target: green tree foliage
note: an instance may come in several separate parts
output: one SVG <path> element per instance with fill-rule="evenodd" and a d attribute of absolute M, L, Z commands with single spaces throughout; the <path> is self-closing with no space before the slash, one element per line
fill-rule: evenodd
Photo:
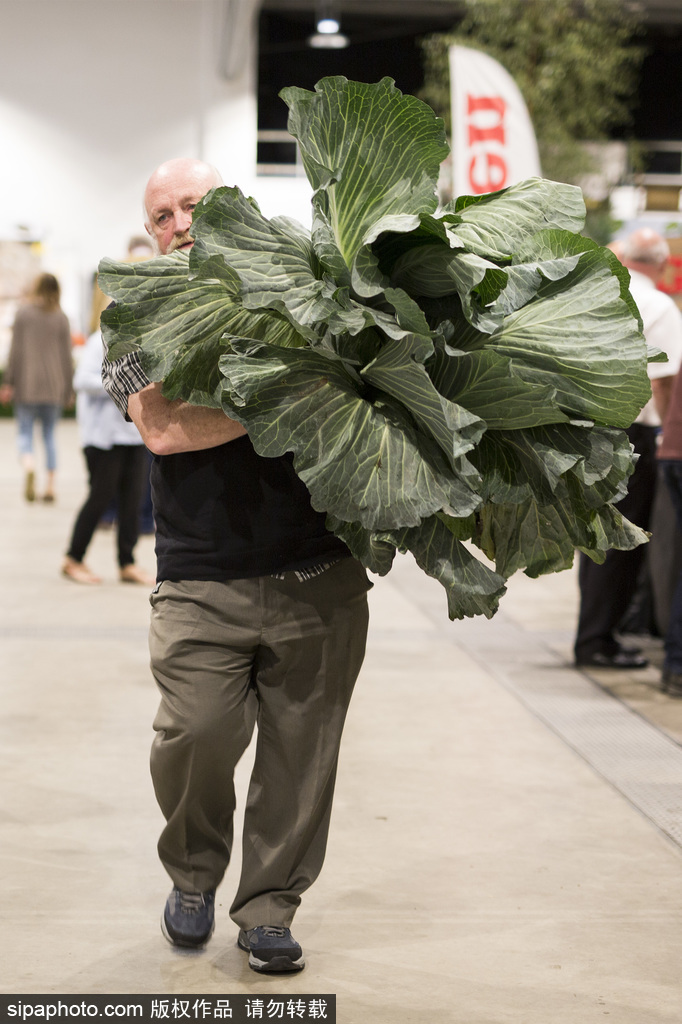
<path fill-rule="evenodd" d="M 525 99 L 536 132 L 543 174 L 554 180 L 569 181 L 590 168 L 589 159 L 575 142 L 605 140 L 614 129 L 628 125 L 637 88 L 639 68 L 646 50 L 638 41 L 643 28 L 626 0 L 465 0 L 465 15 L 453 33 L 432 35 L 424 39 L 425 85 L 420 95 L 450 125 L 448 47 L 454 43 L 480 49 L 501 63 L 514 78 Z"/>

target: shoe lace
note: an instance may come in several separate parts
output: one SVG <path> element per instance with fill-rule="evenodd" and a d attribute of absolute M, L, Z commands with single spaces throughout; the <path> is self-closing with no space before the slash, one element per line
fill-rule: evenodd
<path fill-rule="evenodd" d="M 280 938 L 285 936 L 287 930 L 283 927 L 269 926 L 263 926 L 262 929 L 263 934 L 270 937 L 276 937 Z"/>
<path fill-rule="evenodd" d="M 181 910 L 186 913 L 199 913 L 205 904 L 205 902 L 203 894 L 192 894 L 179 891 L 179 901 Z"/>

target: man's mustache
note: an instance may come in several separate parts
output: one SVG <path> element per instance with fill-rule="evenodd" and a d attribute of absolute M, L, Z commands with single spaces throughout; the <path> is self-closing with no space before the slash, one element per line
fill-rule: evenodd
<path fill-rule="evenodd" d="M 167 251 L 169 253 L 188 243 L 193 243 L 194 239 L 187 232 L 180 236 L 174 236 Z"/>

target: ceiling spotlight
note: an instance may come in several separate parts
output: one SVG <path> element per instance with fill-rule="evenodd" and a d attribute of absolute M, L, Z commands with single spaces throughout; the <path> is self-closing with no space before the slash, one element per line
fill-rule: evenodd
<path fill-rule="evenodd" d="M 323 34 L 339 34 L 340 22 L 334 17 L 330 16 L 326 16 L 320 18 L 317 22 L 316 28 L 318 33 Z"/>
<path fill-rule="evenodd" d="M 331 34 L 318 33 L 310 36 L 307 41 L 309 46 L 313 48 L 328 49 L 338 49 L 348 47 L 350 40 L 344 35 L 336 32 Z"/>
<path fill-rule="evenodd" d="M 339 6 L 332 0 L 318 0 L 316 7 L 316 32 L 308 38 L 308 45 L 314 48 L 323 48 L 334 49 L 348 47 L 349 39 L 340 32 L 340 18 L 337 12 Z"/>

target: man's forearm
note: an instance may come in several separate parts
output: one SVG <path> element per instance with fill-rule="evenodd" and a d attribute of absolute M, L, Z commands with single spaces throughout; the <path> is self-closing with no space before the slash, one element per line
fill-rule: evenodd
<path fill-rule="evenodd" d="M 170 401 L 162 395 L 160 384 L 154 383 L 128 397 L 128 414 L 137 427 L 145 444 L 156 455 L 166 455 L 207 449 L 221 445 L 247 433 L 242 425 L 226 416 L 221 410 L 191 405 L 181 401 Z"/>

